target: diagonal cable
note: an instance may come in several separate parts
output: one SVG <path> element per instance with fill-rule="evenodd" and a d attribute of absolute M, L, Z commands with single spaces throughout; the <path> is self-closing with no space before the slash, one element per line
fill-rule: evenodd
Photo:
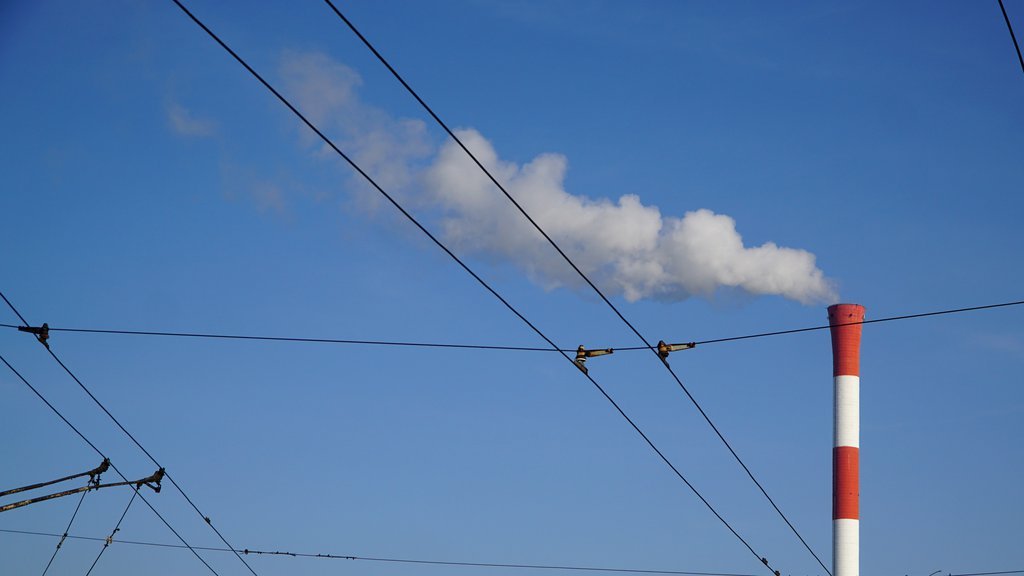
<path fill-rule="evenodd" d="M 46 575 L 54 560 L 68 536 L 68 534 L 78 513 L 88 491 L 84 491 L 81 495 L 67 526 L 65 530 L 57 544 L 55 549 L 42 573 L 43 576 Z"/>
<path fill-rule="evenodd" d="M 499 180 L 494 176 L 449 127 L 416 92 L 342 12 L 336 6 L 331 0 L 324 0 L 332 10 L 392 74 L 469 157 L 514 206 L 557 252 L 565 261 L 594 291 L 615 314 L 643 343 L 665 367 L 679 386 L 757 487 L 808 551 L 830 576 L 831 572 L 805 540 L 760 483 L 682 381 L 672 369 L 665 358 L 659 355 L 652 345 L 595 284 L 573 261 L 507 190 Z"/>
<path fill-rule="evenodd" d="M 1021 48 L 1018 43 L 1011 23 L 1002 0 L 998 0 L 999 5 L 1006 24 L 1019 61 L 1021 66 L 1022 72 L 1024 72 L 1024 56 L 1022 56 Z"/>

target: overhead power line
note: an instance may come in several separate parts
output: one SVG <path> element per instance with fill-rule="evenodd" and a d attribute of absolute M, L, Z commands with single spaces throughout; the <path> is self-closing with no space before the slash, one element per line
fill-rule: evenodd
<path fill-rule="evenodd" d="M 237 552 L 241 554 L 358 561 L 370 562 L 431 565 L 440 566 L 498 568 L 533 570 L 550 570 L 615 573 L 690 576 L 755 576 L 751 574 L 733 573 L 623 568 L 568 565 L 547 565 L 541 564 L 453 561 L 402 558 L 370 557 L 336 554 L 310 553 L 248 549 L 231 550 L 226 548 L 208 547 L 195 547 L 203 551 L 226 552 Z M 114 540 L 92 537 L 71 535 L 67 538 L 91 541 L 103 541 L 111 543 L 168 548 L 185 548 L 181 545 L 129 540 Z M 9 529 L 0 529 L 0 532 L 36 536 L 59 537 L 59 534 L 44 532 Z"/>
<path fill-rule="evenodd" d="M 213 524 L 209 516 L 204 515 L 188 495 L 165 469 L 120 422 L 106 407 L 63 362 L 48 345 L 44 338 L 39 337 L 47 352 L 57 363 L 78 385 L 109 418 L 160 470 L 177 490 L 227 547 L 231 549 L 231 545 Z M 0 290 L 0 297 L 23 323 L 27 326 L 31 326 L 23 316 L 4 294 Z M 243 558 L 236 554 L 238 558 L 249 570 L 254 576 L 258 576 Z"/>
<path fill-rule="evenodd" d="M 1024 300 L 969 307 L 943 310 L 880 318 L 855 322 L 842 323 L 831 325 L 822 325 L 811 327 L 759 333 L 754 334 L 697 341 L 696 345 L 702 345 L 791 334 L 812 331 L 825 330 L 835 326 L 859 325 L 880 323 L 967 312 L 1013 306 L 1024 305 Z"/>
<path fill-rule="evenodd" d="M 1024 574 L 1024 570 L 1012 570 L 1010 571 L 982 572 L 970 573 L 949 574 L 948 576 L 991 576 L 1011 574 Z"/>
<path fill-rule="evenodd" d="M 577 349 L 556 349 L 548 347 L 540 347 L 443 343 L 347 339 L 245 335 L 186 332 L 123 330 L 119 329 L 63 328 L 50 327 L 49 331 L 54 332 L 146 336 L 179 337 L 195 338 L 305 343 L 315 343 L 382 346 L 466 349 L 506 351 L 551 352 L 575 352 Z M 22 328 L 14 325 L 0 323 L 0 327 L 11 328 Z"/>
<path fill-rule="evenodd" d="M 28 387 L 34 394 L 90 447 L 107 461 L 106 455 L 76 427 L 58 410 L 19 372 L 0 354 L 0 361 L 10 369 L 20 381 Z M 170 524 L 143 495 L 139 493 L 139 488 L 134 486 L 134 490 L 147 506 L 178 539 L 187 548 L 216 576 L 220 575 L 196 551 Z M 109 465 L 124 481 L 128 480 L 113 463 Z M 18 316 L 24 321 L 23 317 L 15 311 Z M 0 292 L 0 297 L 4 296 Z"/>
<path fill-rule="evenodd" d="M 540 352 L 550 353 L 555 352 L 575 353 L 577 348 L 559 348 L 506 345 L 422 342 L 408 341 L 351 339 L 227 334 L 216 333 L 163 331 L 62 327 L 49 327 L 48 332 L 141 336 L 174 337 L 205 339 L 223 339 L 230 340 L 357 345 L 480 350 L 491 351 Z M 839 326 L 882 323 L 983 310 L 1024 305 L 1024 300 L 887 317 L 835 324 Z M 695 346 L 785 335 L 830 329 L 833 325 L 818 325 L 814 326 L 695 341 L 690 342 Z M 612 347 L 615 352 L 648 350 L 643 346 Z M 21 329 L 26 327 L 12 324 L 0 323 L 0 328 Z"/>
<path fill-rule="evenodd" d="M 998 0 L 999 5 L 1006 24 L 1020 64 L 1021 66 L 1022 72 L 1024 72 L 1024 57 L 1022 54 L 1021 50 L 1014 33 L 1011 22 L 1009 18 L 1002 0 Z"/>
<path fill-rule="evenodd" d="M 187 16 L 229 54 L 298 118 L 305 125 L 311 130 L 414 225 L 509 310 L 528 326 L 552 348 L 560 351 L 559 347 L 466 264 L 387 192 L 367 173 L 318 128 L 231 48 L 194 15 L 178 0 L 172 0 Z M 593 378 L 581 370 L 584 375 L 676 475 L 705 505 L 728 530 L 761 562 L 770 570 L 778 576 L 780 572 L 772 568 L 766 557 L 759 555 L 746 539 L 742 537 L 700 493 L 656 446 L 653 442 Z M 562 356 L 575 367 L 580 367 L 567 353 L 561 352 Z"/>

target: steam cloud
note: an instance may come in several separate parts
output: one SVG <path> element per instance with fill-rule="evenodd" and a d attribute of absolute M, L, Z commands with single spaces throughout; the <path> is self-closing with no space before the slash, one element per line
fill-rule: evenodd
<path fill-rule="evenodd" d="M 837 299 L 833 285 L 816 266 L 814 255 L 806 250 L 780 247 L 771 242 L 746 248 L 732 218 L 703 208 L 686 213 L 681 217 L 663 216 L 657 207 L 643 204 L 638 196 L 628 193 L 615 202 L 570 194 L 564 187 L 568 159 L 558 154 L 542 154 L 522 166 L 500 159 L 492 144 L 473 129 L 458 130 L 456 134 L 576 264 L 607 294 L 621 295 L 631 302 L 642 299 L 681 300 L 693 296 L 709 296 L 722 287 L 738 288 L 753 294 L 779 295 L 807 304 Z M 582 281 L 456 144 L 449 142 L 436 149 L 429 141 L 425 126 L 421 121 L 396 119 L 358 99 L 357 88 L 362 82 L 355 71 L 318 53 L 289 53 L 283 60 L 282 70 L 288 92 L 352 153 L 354 158 L 365 162 L 370 173 L 409 197 L 439 209 L 443 238 L 460 251 L 515 265 L 545 288 L 578 287 Z"/>

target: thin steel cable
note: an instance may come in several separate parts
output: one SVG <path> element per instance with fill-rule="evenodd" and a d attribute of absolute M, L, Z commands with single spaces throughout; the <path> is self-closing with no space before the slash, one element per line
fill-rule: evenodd
<path fill-rule="evenodd" d="M 825 330 L 835 326 L 861 325 L 896 321 L 942 315 L 1013 306 L 1024 305 L 1024 300 L 961 308 L 887 317 L 876 319 L 853 322 L 839 323 L 831 325 L 826 325 L 770 332 L 759 333 L 747 335 L 706 340 L 696 342 L 697 345 L 701 345 L 767 337 L 811 331 Z"/>
<path fill-rule="evenodd" d="M 554 349 L 561 350 L 557 345 L 489 285 L 389 194 L 367 173 L 346 154 L 243 59 L 194 15 L 178 0 L 172 0 L 185 14 L 227 52 L 311 130 L 354 169 L 364 179 L 431 240 L 508 309 L 519 318 Z M 645 441 L 672 470 L 709 509 L 744 545 L 750 552 L 770 570 L 774 571 L 764 557 L 757 554 L 751 546 L 715 509 L 661 452 L 654 444 L 592 377 L 585 373 L 588 379 L 640 435 Z M 565 351 L 560 354 L 576 368 L 576 364 Z"/>
<path fill-rule="evenodd" d="M 25 318 L 0 290 L 0 296 L 12 311 L 15 313 L 25 326 L 29 326 L 28 322 Z"/>
<path fill-rule="evenodd" d="M 305 553 L 282 551 L 269 551 L 249 549 L 235 550 L 241 554 L 295 557 L 393 563 L 436 565 L 464 567 L 475 567 L 544 570 L 578 571 L 593 572 L 695 576 L 755 576 L 751 574 L 644 569 L 561 565 L 552 565 L 517 563 L 476 562 L 377 557 L 368 557 L 348 555 L 315 553 Z M 180 545 L 128 540 L 116 540 L 115 543 L 168 548 L 185 548 Z M 9 529 L 0 529 L 0 532 L 27 535 L 53 537 L 60 536 L 54 533 Z M 104 541 L 104 538 L 70 535 L 68 538 L 90 541 Z M 234 551 L 226 548 L 206 547 L 196 547 L 205 551 L 228 552 Z"/>
<path fill-rule="evenodd" d="M 100 551 L 97 555 L 85 576 L 89 576 L 104 553 L 113 541 L 114 536 L 120 529 L 121 524 L 134 501 L 137 494 L 137 492 L 133 492 L 132 496 L 115 526 L 109 536 L 104 540 L 104 544 Z"/>
<path fill-rule="evenodd" d="M 468 148 L 462 141 L 404 79 L 372 44 L 337 7 L 331 0 L 325 0 L 326 4 L 348 27 L 458 145 L 533 227 L 537 230 L 565 261 L 594 291 L 614 313 L 643 343 L 665 367 L 680 388 L 725 445 L 736 460 L 807 550 L 827 573 L 832 576 L 828 568 L 778 506 L 737 453 L 682 381 L 666 361 L 654 348 L 651 343 L 625 316 L 531 216 L 503 185 Z"/>
<path fill-rule="evenodd" d="M 148 331 L 112 329 L 49 327 L 50 332 L 143 336 L 177 337 L 213 339 L 315 343 L 440 348 L 507 351 L 546 352 L 560 352 L 573 353 L 576 349 L 503 345 L 487 345 L 398 341 L 292 337 L 189 332 Z M 703 345 L 769 337 L 815 331 L 827 330 L 832 327 L 880 323 L 998 308 L 1024 305 L 1024 300 L 895 316 L 866 320 L 750 334 L 737 336 L 695 341 L 695 345 Z M 643 346 L 622 347 L 614 346 L 615 352 L 646 350 Z M 14 329 L 20 326 L 12 324 L 0 323 L 0 327 Z"/>
<path fill-rule="evenodd" d="M 79 511 L 86 495 L 89 491 L 84 491 L 81 495 L 67 526 L 65 530 L 57 544 L 55 549 L 42 573 L 43 576 L 46 575 L 54 560 L 68 536 L 68 534 Z"/>
<path fill-rule="evenodd" d="M 1011 22 L 1008 16 L 1002 0 L 998 0 L 999 5 L 1006 24 L 1020 63 L 1022 71 L 1024 73 L 1024 56 L 1022 56 L 1021 50 L 1014 33 Z"/>
<path fill-rule="evenodd" d="M 94 444 L 58 410 L 0 354 L 0 359 L 17 377 L 88 445 L 103 458 L 107 458 L 103 452 Z M 195 548 L 186 541 L 139 491 L 138 487 L 132 485 L 133 489 L 147 506 L 162 522 L 182 543 L 187 548 L 216 576 L 220 575 L 197 553 Z M 111 461 L 110 467 L 127 483 L 128 479 Z M 15 308 L 15 314 L 20 315 Z M 0 297 L 4 297 L 1 292 Z"/>
<path fill-rule="evenodd" d="M 50 333 L 57 332 L 121 335 L 146 336 L 181 337 L 209 339 L 249 340 L 260 341 L 364 345 L 462 349 L 508 351 L 550 352 L 562 351 L 575 353 L 575 349 L 567 349 L 555 350 L 551 348 L 503 345 L 486 345 L 397 341 L 296 337 L 245 335 L 209 333 L 155 331 L 145 331 L 110 329 L 72 328 L 61 328 L 49 327 Z M 17 328 L 17 326 L 1 323 L 0 327 Z"/>
<path fill-rule="evenodd" d="M 989 576 L 1011 574 L 1024 574 L 1024 570 L 1012 570 L 1010 571 L 982 572 L 970 573 L 950 574 L 947 576 Z"/>
<path fill-rule="evenodd" d="M 49 346 L 44 346 L 47 352 L 93 401 L 131 440 L 158 468 L 165 468 L 153 456 L 120 422 L 105 406 L 62 361 Z M 210 517 L 203 514 L 188 495 L 173 478 L 170 473 L 165 471 L 165 476 L 198 514 L 229 549 L 233 547 L 212 523 Z M 26 320 L 1 291 L 0 296 L 17 315 L 22 321 Z M 235 554 L 238 558 L 249 570 L 254 576 L 258 576 L 241 555 Z"/>

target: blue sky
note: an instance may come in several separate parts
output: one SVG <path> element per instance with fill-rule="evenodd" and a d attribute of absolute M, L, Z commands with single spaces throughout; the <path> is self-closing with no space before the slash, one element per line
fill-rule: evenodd
<path fill-rule="evenodd" d="M 865 304 L 869 318 L 1021 299 L 1024 81 L 996 2 L 709 3 L 466 2 L 348 2 L 340 6 L 447 122 L 486 145 L 574 256 L 589 266 L 627 316 L 651 340 L 687 341 L 822 324 L 833 298 Z M 541 346 L 543 342 L 363 184 L 171 3 L 122 1 L 87 7 L 78 3 L 5 3 L 0 9 L 2 215 L 0 288 L 32 322 L 62 326 Z M 761 566 L 670 472 L 578 372 L 554 354 L 427 350 L 54 334 L 53 348 L 238 547 L 393 557 L 762 573 Z M 891 575 L 1021 569 L 1024 406 L 1024 309 L 1009 309 L 865 326 L 862 358 L 861 563 L 864 574 Z M 195 1 L 190 8 L 360 159 L 503 295 L 563 347 L 635 346 L 635 336 L 591 293 L 580 289 L 499 199 L 452 159 L 442 134 L 326 6 L 316 2 L 239 5 Z M 816 552 L 827 560 L 831 543 L 831 359 L 825 332 L 704 346 L 672 357 L 675 369 Z M 737 529 L 785 575 L 822 573 L 666 374 L 648 354 L 622 352 L 590 361 L 591 373 Z M 16 486 L 93 467 L 99 459 L 10 373 L 4 374 L 0 486 Z M 0 352 L 130 476 L 146 476 L 154 468 L 28 336 L 4 329 Z M 491 574 L 498 570 L 438 568 L 282 558 L 249 558 L 258 574 Z M 206 570 L 188 552 L 118 545 L 97 566 L 110 574 L 196 574 Z M 12 574 L 43 570 L 54 540 L 0 533 L 0 566 Z M 113 490 L 88 495 L 71 533 L 106 537 L 130 496 Z M 61 532 L 76 502 L 64 499 L 2 514 L 0 528 Z M 149 499 L 194 546 L 221 544 L 173 488 Z M 119 537 L 173 543 L 175 537 L 144 507 L 133 504 Z M 55 573 L 84 573 L 100 545 L 70 540 L 55 560 Z M 246 571 L 232 555 L 203 553 L 221 575 Z M 719 215 L 686 233 L 666 235 L 690 213 Z M 720 249 L 739 236 L 759 253 Z M 1010 18 L 1022 23 L 1024 3 L 1008 0 Z"/>

